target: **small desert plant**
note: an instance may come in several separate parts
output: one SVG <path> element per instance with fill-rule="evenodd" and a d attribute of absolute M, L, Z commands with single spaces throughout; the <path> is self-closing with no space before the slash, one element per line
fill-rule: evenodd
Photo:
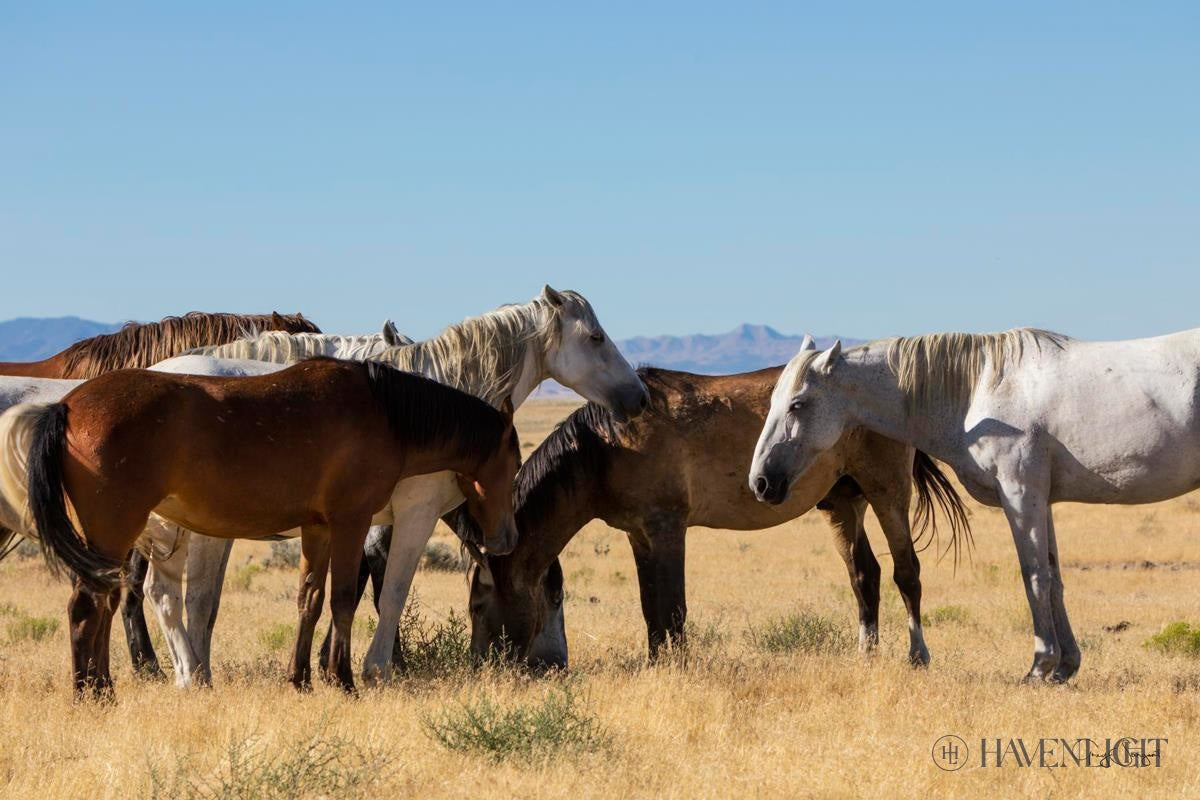
<path fill-rule="evenodd" d="M 829 617 L 808 611 L 802 611 L 770 619 L 760 627 L 752 627 L 747 633 L 750 643 L 757 649 L 771 653 L 801 652 L 813 654 L 840 653 L 848 651 L 851 643 L 844 626 Z"/>
<path fill-rule="evenodd" d="M 283 569 L 293 569 L 299 566 L 301 552 L 298 539 L 284 541 L 272 542 L 270 546 L 270 554 L 263 564 L 266 569 L 278 568 Z"/>
<path fill-rule="evenodd" d="M 955 624 L 966 624 L 970 619 L 969 611 L 965 607 L 957 605 L 945 605 L 934 608 L 926 614 L 922 614 L 921 620 L 923 626 L 933 626 L 950 623 Z"/>
<path fill-rule="evenodd" d="M 164 769 L 160 759 L 150 758 L 151 797 L 187 800 L 206 798 L 277 798 L 281 800 L 299 797 L 367 797 L 374 786 L 389 776 L 393 757 L 377 745 L 361 745 L 336 735 L 328 735 L 324 723 L 310 736 L 272 748 L 265 747 L 258 736 L 230 737 L 221 761 L 211 772 L 200 769 L 188 755 L 178 757 L 169 769 Z"/>
<path fill-rule="evenodd" d="M 17 619 L 9 623 L 8 630 L 10 638 L 14 641 L 26 640 L 31 641 L 42 641 L 57 632 L 59 625 L 58 620 L 50 617 L 37 617 L 26 615 L 20 615 Z"/>
<path fill-rule="evenodd" d="M 1200 627 L 1195 627 L 1186 622 L 1180 621 L 1165 625 L 1159 633 L 1148 638 L 1144 643 L 1144 647 L 1169 654 L 1176 654 L 1192 656 L 1200 656 Z"/>
<path fill-rule="evenodd" d="M 459 550 L 443 542 L 429 542 L 425 548 L 421 564 L 423 568 L 431 571 L 454 572 L 460 572 L 465 569 L 466 564 Z"/>
<path fill-rule="evenodd" d="M 583 708 L 575 691 L 569 685 L 550 690 L 540 702 L 503 708 L 485 696 L 424 718 L 423 724 L 428 734 L 446 749 L 462 752 L 483 754 L 498 762 L 514 756 L 533 757 L 551 757 L 561 752 L 591 752 L 605 747 L 610 738 L 591 713 Z"/>
<path fill-rule="evenodd" d="M 232 584 L 243 591 L 247 591 L 251 588 L 253 580 L 256 576 L 265 571 L 263 566 L 259 564 L 250 562 L 243 565 L 237 568 L 231 578 Z"/>
<path fill-rule="evenodd" d="M 420 614 L 418 602 L 415 595 L 406 606 L 399 625 L 397 644 L 394 659 L 403 666 L 407 675 L 417 677 L 442 677 L 467 668 L 471 662 L 470 649 L 470 637 L 465 620 L 452 610 L 444 623 L 427 624 Z"/>
<path fill-rule="evenodd" d="M 262 645 L 271 651 L 283 649 L 294 642 L 296 632 L 294 625 L 285 623 L 277 623 L 260 632 L 259 640 Z"/>

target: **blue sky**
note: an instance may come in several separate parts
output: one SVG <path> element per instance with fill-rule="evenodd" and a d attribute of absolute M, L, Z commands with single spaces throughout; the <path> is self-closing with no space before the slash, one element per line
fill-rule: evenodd
<path fill-rule="evenodd" d="M 387 315 L 413 336 L 426 336 L 458 318 L 532 296 L 544 282 L 585 292 L 614 336 L 721 331 L 748 320 L 798 332 L 868 337 L 946 329 L 983 330 L 1035 324 L 1090 338 L 1127 337 L 1200 326 L 1200 3 L 723 4 L 387 4 L 372 6 L 214 3 L 199 4 L 9 4 L 0 14 L 0 318 L 74 314 L 99 320 L 147 319 L 188 310 L 302 310 L 332 332 L 371 330 Z"/>

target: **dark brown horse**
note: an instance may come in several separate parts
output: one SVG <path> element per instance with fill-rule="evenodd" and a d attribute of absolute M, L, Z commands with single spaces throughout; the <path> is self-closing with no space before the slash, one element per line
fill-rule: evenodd
<path fill-rule="evenodd" d="M 388 506 L 396 482 L 409 476 L 445 470 L 456 472 L 473 519 L 481 526 L 488 548 L 505 553 L 515 541 L 511 487 L 521 457 L 510 415 L 458 390 L 378 364 L 314 359 L 268 376 L 239 378 L 200 377 L 135 370 L 110 372 L 77 388 L 56 405 L 14 407 L 3 452 L 8 459 L 14 442 L 28 440 L 28 505 L 50 566 L 65 565 L 82 580 L 68 605 L 76 690 L 111 691 L 107 660 L 109 626 L 117 597 L 123 560 L 141 534 L 152 511 L 191 530 L 226 538 L 258 538 L 299 527 L 301 531 L 300 621 L 290 676 L 297 687 L 309 684 L 311 635 L 322 606 L 326 571 L 332 569 L 333 649 L 324 670 L 352 691 L 349 640 L 362 545 L 373 516 Z M 63 496 L 69 499 L 82 534 L 77 533 Z M 8 498 L 15 508 L 23 507 L 19 498 Z"/>
<path fill-rule="evenodd" d="M 31 362 L 0 362 L 0 375 L 74 379 L 89 379 L 112 370 L 128 368 L 145 368 L 198 347 L 233 342 L 253 331 L 282 331 L 290 333 L 320 332 L 319 328 L 301 314 L 283 315 L 278 313 L 245 315 L 229 313 L 210 313 L 193 311 L 181 316 L 170 316 L 153 323 L 128 322 L 118 331 L 85 339 L 44 360 Z M 135 671 L 161 677 L 162 672 L 152 646 L 143 609 L 143 585 L 148 565 L 145 558 L 135 551 L 131 555 L 130 578 L 123 608 L 123 622 Z"/>
<path fill-rule="evenodd" d="M 780 368 L 716 377 L 647 368 L 638 371 L 651 396 L 651 408 L 635 421 L 619 425 L 592 403 L 574 412 L 533 452 L 516 479 L 516 515 L 520 538 L 511 555 L 486 557 L 485 568 L 474 567 L 471 582 L 472 647 L 477 656 L 508 643 L 515 656 L 542 664 L 566 666 L 567 648 L 562 622 L 563 579 L 557 556 L 580 528 L 594 517 L 627 533 L 634 554 L 651 657 L 667 642 L 683 644 L 686 614 L 684 578 L 685 532 L 691 526 L 738 530 L 762 529 L 788 521 L 816 506 L 824 512 L 848 570 L 859 611 L 861 649 L 870 649 L 877 641 L 880 568 L 862 527 L 868 502 L 879 519 L 892 554 L 895 580 L 908 610 L 911 661 L 923 665 L 929 658 L 921 630 L 919 564 L 909 525 L 910 500 L 915 477 L 918 526 L 931 522 L 935 500 L 948 513 L 956 535 L 966 527 L 965 511 L 954 490 L 929 458 L 905 445 L 865 431 L 852 431 L 804 476 L 784 505 L 771 507 L 756 501 L 744 478 Z M 469 533 L 469 520 L 459 517 L 460 536 Z"/>

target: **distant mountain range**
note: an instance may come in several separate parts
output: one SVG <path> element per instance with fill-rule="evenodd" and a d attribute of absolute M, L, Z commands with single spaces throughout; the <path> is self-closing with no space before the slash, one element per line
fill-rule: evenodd
<path fill-rule="evenodd" d="M 0 322 L 0 361 L 20 361 L 39 360 L 58 352 L 76 341 L 100 334 L 112 332 L 119 328 L 120 324 L 96 322 L 75 317 L 53 318 L 21 318 Z"/>
<path fill-rule="evenodd" d="M 724 334 L 696 334 L 681 336 L 636 337 L 617 342 L 620 349 L 632 365 L 644 364 L 707 374 L 744 372 L 786 362 L 799 349 L 803 336 L 785 335 L 768 326 L 744 324 Z M 0 361 L 36 360 L 51 355 L 80 339 L 118 329 L 120 324 L 95 322 L 73 317 L 56 318 L 20 318 L 0 323 Z M 545 385 L 538 395 L 557 395 L 566 391 L 561 386 Z M 817 337 L 818 347 L 828 347 L 834 337 Z M 843 343 L 850 344 L 857 340 L 843 339 Z"/>

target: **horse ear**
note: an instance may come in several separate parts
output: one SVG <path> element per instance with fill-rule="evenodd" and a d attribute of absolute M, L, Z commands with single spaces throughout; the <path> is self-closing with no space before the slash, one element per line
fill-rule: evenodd
<path fill-rule="evenodd" d="M 476 499 L 483 499 L 483 494 L 482 487 L 472 478 L 460 473 L 455 473 L 456 482 L 460 490 L 465 497 Z"/>
<path fill-rule="evenodd" d="M 806 333 L 803 338 L 800 348 L 801 351 L 807 351 L 816 350 L 816 344 L 814 339 L 811 335 Z"/>
<path fill-rule="evenodd" d="M 272 311 L 271 320 L 275 330 L 286 330 L 287 325 L 285 319 L 276 311 Z"/>
<path fill-rule="evenodd" d="M 566 300 L 563 294 L 554 289 L 548 285 L 544 285 L 541 297 L 555 307 L 561 307 L 565 304 Z"/>
<path fill-rule="evenodd" d="M 394 347 L 401 344 L 399 331 L 392 320 L 388 319 L 384 321 L 382 328 L 382 333 L 384 341 L 389 347 Z"/>
<path fill-rule="evenodd" d="M 812 365 L 812 369 L 820 374 L 827 375 L 831 372 L 837 361 L 840 359 L 842 351 L 842 345 L 839 338 L 828 350 L 824 351 L 817 356 Z"/>
<path fill-rule="evenodd" d="M 515 412 L 514 404 L 512 399 L 512 395 L 510 394 L 503 399 L 500 406 L 500 411 L 506 415 L 511 422 L 513 416 Z"/>

